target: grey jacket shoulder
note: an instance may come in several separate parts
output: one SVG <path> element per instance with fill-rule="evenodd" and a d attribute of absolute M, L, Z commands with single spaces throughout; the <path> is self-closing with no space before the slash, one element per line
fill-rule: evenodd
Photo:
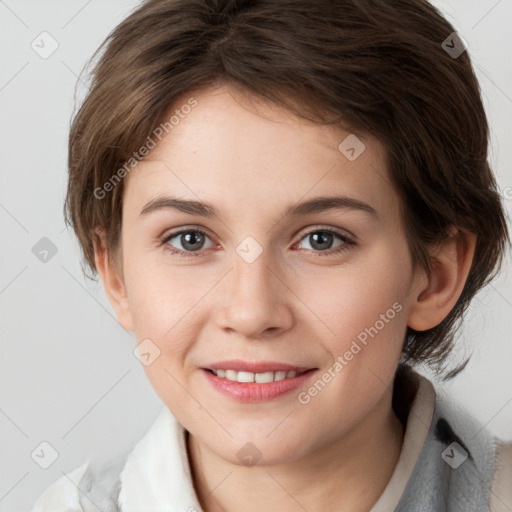
<path fill-rule="evenodd" d="M 419 512 L 490 512 L 491 489 L 496 469 L 496 451 L 499 441 L 489 432 L 470 414 L 451 399 L 447 398 L 436 402 L 432 421 L 427 438 L 396 512 L 408 512 L 412 510 Z"/>
<path fill-rule="evenodd" d="M 80 504 L 83 512 L 96 512 L 98 509 L 104 512 L 118 512 L 118 499 L 121 487 L 121 482 L 120 477 L 127 459 L 128 453 L 122 453 L 113 459 L 107 462 L 95 461 L 89 465 L 80 480 L 80 488 L 82 491 L 80 495 Z"/>
<path fill-rule="evenodd" d="M 54 482 L 39 496 L 30 512 L 83 512 L 80 503 L 79 490 L 77 486 L 88 467 L 89 463 L 86 463 L 75 469 L 70 473 L 64 475 Z"/>
<path fill-rule="evenodd" d="M 64 475 L 52 484 L 37 500 L 31 512 L 96 512 L 100 510 L 104 512 L 118 512 L 118 499 L 121 486 L 120 477 L 130 451 L 130 449 L 107 461 L 96 459 L 88 462 L 77 468 L 67 475 Z"/>

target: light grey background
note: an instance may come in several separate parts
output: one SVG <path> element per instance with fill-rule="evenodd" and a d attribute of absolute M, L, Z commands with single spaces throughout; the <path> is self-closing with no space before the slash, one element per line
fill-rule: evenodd
<path fill-rule="evenodd" d="M 112 454 L 143 436 L 163 406 L 146 379 L 139 361 L 134 356 L 135 339 L 118 325 L 101 285 L 86 281 L 81 272 L 78 247 L 73 234 L 64 229 L 62 210 L 66 181 L 66 137 L 73 107 L 75 83 L 82 67 L 107 34 L 139 3 L 134 0 L 44 0 L 0 0 L 0 223 L 1 243 L 0 300 L 0 378 L 0 512 L 29 510 L 37 496 L 57 478 L 85 462 L 92 453 Z M 460 356 L 473 351 L 473 358 L 467 369 L 444 389 L 501 437 L 512 441 L 512 345 L 511 341 L 512 293 L 509 256 L 502 276 L 475 299 L 462 332 Z M 453 0 L 436 2 L 467 42 L 479 77 L 492 129 L 492 160 L 509 213 L 512 205 L 512 146 L 510 139 L 512 123 L 512 1 Z M 56 51 L 44 60 L 30 45 L 45 30 L 59 43 Z M 48 442 L 59 454 L 49 469 L 43 469 L 30 457 L 33 450 L 40 454 L 42 441 Z M 45 236 L 57 247 L 57 253 L 44 264 L 32 252 L 33 246 Z M 36 457 L 40 462 L 52 452 L 43 445 L 44 457 Z M 44 40 L 46 50 L 51 48 L 49 39 Z M 79 99 L 85 89 L 78 87 Z"/>

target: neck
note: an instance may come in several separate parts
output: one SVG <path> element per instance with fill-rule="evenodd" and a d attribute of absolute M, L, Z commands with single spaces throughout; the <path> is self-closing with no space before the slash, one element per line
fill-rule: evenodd
<path fill-rule="evenodd" d="M 403 438 L 403 426 L 391 408 L 391 393 L 386 393 L 373 410 L 342 437 L 291 463 L 249 467 L 233 464 L 218 456 L 190 434 L 188 441 L 189 457 L 195 489 L 201 506 L 205 512 L 261 511 L 262 505 L 283 512 L 337 510 L 350 510 L 354 512 L 367 512 L 379 498 L 391 477 L 399 457 Z"/>

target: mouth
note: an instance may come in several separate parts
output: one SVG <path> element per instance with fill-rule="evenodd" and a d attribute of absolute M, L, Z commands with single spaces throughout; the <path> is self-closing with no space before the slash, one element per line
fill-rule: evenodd
<path fill-rule="evenodd" d="M 282 362 L 265 361 L 253 362 L 237 359 L 225 361 L 215 362 L 202 369 L 221 380 L 234 382 L 242 384 L 269 384 L 275 382 L 285 381 L 299 377 L 309 372 L 317 370 L 319 368 L 302 365 L 294 365 Z"/>
<path fill-rule="evenodd" d="M 211 364 L 201 369 L 208 383 L 218 392 L 239 402 L 260 402 L 273 400 L 282 397 L 307 384 L 319 367 L 299 366 L 276 362 L 247 362 L 239 360 L 230 360 Z"/>

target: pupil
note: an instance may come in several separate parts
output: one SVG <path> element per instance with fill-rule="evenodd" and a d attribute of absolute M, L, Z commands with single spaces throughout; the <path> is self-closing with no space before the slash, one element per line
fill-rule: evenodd
<path fill-rule="evenodd" d="M 200 244 L 202 243 L 197 244 L 196 242 L 201 242 L 203 237 L 201 233 L 195 232 L 190 232 L 182 235 L 182 240 L 185 240 L 185 243 L 182 242 L 183 247 L 186 249 L 194 250 L 198 250 L 198 246 L 202 245 Z"/>
<path fill-rule="evenodd" d="M 311 235 L 310 235 L 313 239 L 312 247 L 319 249 L 324 249 L 329 248 L 330 244 L 331 241 L 332 243 L 332 234 L 327 232 L 318 232 Z M 325 247 L 325 244 L 327 244 L 327 247 Z"/>

